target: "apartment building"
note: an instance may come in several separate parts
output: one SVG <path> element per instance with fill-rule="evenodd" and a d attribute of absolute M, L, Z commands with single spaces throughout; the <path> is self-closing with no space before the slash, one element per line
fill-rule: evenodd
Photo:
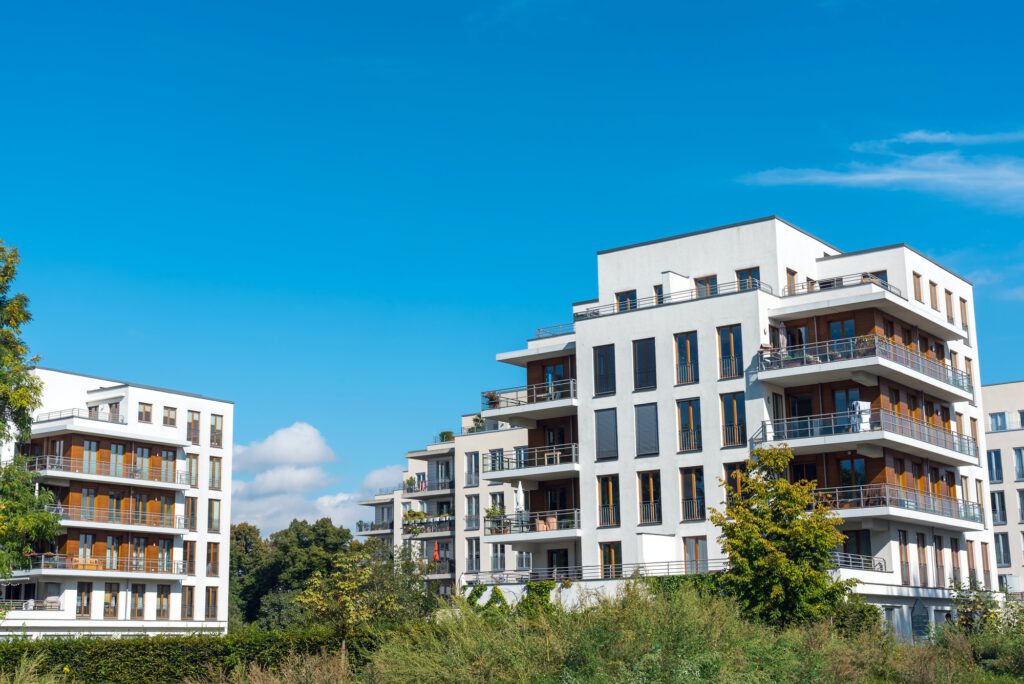
<path fill-rule="evenodd" d="M 54 492 L 53 510 L 61 517 L 61 534 L 55 544 L 35 550 L 18 571 L 2 584 L 2 599 L 8 612 L 0 624 L 0 632 L 35 635 L 221 632 L 227 632 L 233 403 L 194 394 L 43 368 L 34 371 L 43 383 L 42 407 L 34 413 L 29 443 L 3 445 L 3 460 L 8 461 L 17 453 L 27 457 L 27 467 L 38 475 L 38 486 Z"/>
<path fill-rule="evenodd" d="M 999 588 L 1014 593 L 1021 592 L 1024 572 L 1024 380 L 986 385 L 981 389 L 987 416 L 985 425 L 986 439 L 986 460 L 990 489 L 990 506 L 992 513 L 996 570 Z"/>
<path fill-rule="evenodd" d="M 857 590 L 884 609 L 887 620 L 904 636 L 922 635 L 951 608 L 949 585 L 973 580 L 992 587 L 995 554 L 981 429 L 980 367 L 970 282 L 904 244 L 845 252 L 777 218 L 770 217 L 599 252 L 597 298 L 572 304 L 572 322 L 538 330 L 524 348 L 497 354 L 497 360 L 524 368 L 523 387 L 482 392 L 481 417 L 524 428 L 528 456 L 502 469 L 500 477 L 525 489 L 521 507 L 484 522 L 483 541 L 532 557 L 531 572 L 510 579 L 508 573 L 467 575 L 466 580 L 500 584 L 507 593 L 528 577 L 567 577 L 596 583 L 634 574 L 706 572 L 725 565 L 707 509 L 724 505 L 727 480 L 757 446 L 788 444 L 795 454 L 789 477 L 817 481 L 819 497 L 837 509 L 847 540 L 835 555 L 839 575 L 860 580 Z"/>

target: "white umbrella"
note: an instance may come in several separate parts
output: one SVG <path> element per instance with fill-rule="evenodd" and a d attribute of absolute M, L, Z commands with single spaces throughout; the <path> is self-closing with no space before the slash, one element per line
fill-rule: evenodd
<path fill-rule="evenodd" d="M 524 492 L 521 480 L 520 480 L 515 491 L 515 510 L 517 513 L 524 511 Z"/>
<path fill-rule="evenodd" d="M 784 352 L 786 349 L 788 341 L 786 327 L 784 321 L 780 322 L 779 331 L 779 339 L 778 344 L 780 352 Z"/>

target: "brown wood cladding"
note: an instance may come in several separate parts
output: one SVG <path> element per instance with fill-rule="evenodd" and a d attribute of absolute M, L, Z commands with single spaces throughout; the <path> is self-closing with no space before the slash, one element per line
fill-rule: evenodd
<path fill-rule="evenodd" d="M 913 326 L 876 309 L 861 309 L 833 314 L 786 321 L 787 330 L 802 326 L 807 326 L 808 343 L 829 340 L 829 323 L 853 319 L 856 336 L 870 335 L 874 334 L 889 337 L 892 342 L 901 344 L 910 349 L 921 353 L 931 359 L 945 364 L 945 347 L 943 343 L 920 332 Z M 887 335 L 887 327 L 891 329 L 891 335 Z"/>
<path fill-rule="evenodd" d="M 958 497 L 958 470 L 940 463 L 934 463 L 926 459 L 911 456 L 889 449 L 884 449 L 882 457 L 868 457 L 854 451 L 846 452 L 834 452 L 794 457 L 791 466 L 815 463 L 818 474 L 818 488 L 840 487 L 839 462 L 851 458 L 864 458 L 867 484 L 893 484 L 941 496 Z"/>
<path fill-rule="evenodd" d="M 135 465 L 137 449 L 149 448 L 149 469 L 159 472 L 163 465 L 162 451 L 168 451 L 177 455 L 177 447 L 152 443 L 140 443 L 128 441 L 106 439 L 97 436 L 72 434 L 55 437 L 35 439 L 31 441 L 33 455 L 45 455 L 52 454 L 53 442 L 63 442 L 65 446 L 65 455 L 73 459 L 83 459 L 83 444 L 86 439 L 97 442 L 97 463 L 104 466 L 110 466 L 111 445 L 115 444 L 123 446 L 125 450 L 125 467 Z M 176 462 L 176 459 L 167 459 L 171 462 Z"/>
<path fill-rule="evenodd" d="M 527 374 L 527 385 L 539 384 L 545 382 L 544 371 L 545 367 L 559 364 L 563 365 L 565 379 L 576 379 L 576 370 L 575 355 L 566 355 L 566 356 L 530 362 L 526 366 Z"/>
<path fill-rule="evenodd" d="M 564 443 L 568 444 L 577 442 L 577 416 L 573 415 L 560 418 L 544 420 L 538 421 L 536 427 L 528 430 L 527 442 L 527 446 L 532 447 L 539 447 L 547 445 L 546 431 L 548 428 L 561 429 L 564 436 Z"/>
<path fill-rule="evenodd" d="M 566 509 L 574 509 L 579 507 L 579 480 L 574 478 L 547 481 L 540 483 L 539 489 L 525 493 L 529 500 L 529 511 L 540 512 L 549 510 L 548 503 L 548 492 L 552 491 L 557 492 L 562 489 L 566 489 Z"/>
<path fill-rule="evenodd" d="M 131 540 L 144 540 L 144 558 L 155 562 L 158 558 L 159 550 L 158 542 L 165 539 L 170 549 L 174 547 L 174 537 L 167 535 L 145 535 L 134 533 L 120 533 L 97 530 L 93 531 L 83 530 L 81 534 L 93 534 L 92 557 L 101 558 L 107 554 L 107 536 L 120 537 L 119 552 L 119 558 L 129 558 L 131 551 Z M 57 543 L 57 552 L 65 555 L 74 556 L 78 555 L 80 546 L 79 533 L 75 532 L 60 537 Z"/>

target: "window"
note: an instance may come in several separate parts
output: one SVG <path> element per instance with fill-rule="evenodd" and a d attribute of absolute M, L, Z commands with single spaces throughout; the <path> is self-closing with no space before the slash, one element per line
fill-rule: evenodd
<path fill-rule="evenodd" d="M 786 285 L 785 294 L 794 294 L 796 290 L 797 271 L 786 268 Z"/>
<path fill-rule="evenodd" d="M 640 524 L 656 524 L 661 522 L 660 473 L 656 471 L 638 473 L 638 481 L 640 493 Z"/>
<path fill-rule="evenodd" d="M 1001 483 L 1003 479 L 1003 475 L 1001 459 L 1001 453 L 999 449 L 987 450 L 989 475 L 990 483 Z"/>
<path fill-rule="evenodd" d="M 857 458 L 847 458 L 839 460 L 839 481 L 840 487 L 855 487 L 864 485 L 867 483 L 865 458 L 859 457 Z"/>
<path fill-rule="evenodd" d="M 208 503 L 208 531 L 216 533 L 220 531 L 220 501 L 216 499 L 211 499 Z"/>
<path fill-rule="evenodd" d="M 662 284 L 658 284 L 653 286 L 654 300 L 656 305 L 660 305 L 664 303 L 663 288 Z"/>
<path fill-rule="evenodd" d="M 222 457 L 212 457 L 211 455 L 210 459 L 209 488 L 215 490 L 220 490 L 222 485 Z"/>
<path fill-rule="evenodd" d="M 198 515 L 198 497 L 185 496 L 185 517 L 187 526 L 190 531 L 196 531 Z"/>
<path fill-rule="evenodd" d="M 598 477 L 599 499 L 599 527 L 613 527 L 620 525 L 619 510 L 619 483 L 617 474 Z"/>
<path fill-rule="evenodd" d="M 812 482 L 817 482 L 817 472 L 816 463 L 811 462 L 805 463 L 793 463 L 791 466 L 791 478 L 793 482 L 805 481 Z"/>
<path fill-rule="evenodd" d="M 110 446 L 110 475 L 117 477 L 123 477 L 126 475 L 125 470 L 125 445 L 112 443 Z"/>
<path fill-rule="evenodd" d="M 218 600 L 218 588 L 215 586 L 206 587 L 205 618 L 208 620 L 217 620 L 218 608 L 217 604 Z"/>
<path fill-rule="evenodd" d="M 616 408 L 595 411 L 596 437 L 596 460 L 617 459 L 618 455 Z"/>
<path fill-rule="evenodd" d="M 94 440 L 83 440 L 83 457 L 82 472 L 88 474 L 97 474 L 98 452 L 98 442 Z"/>
<path fill-rule="evenodd" d="M 139 422 L 148 423 L 152 423 L 152 405 L 148 403 L 139 403 L 138 408 L 138 418 Z"/>
<path fill-rule="evenodd" d="M 955 319 L 954 314 L 953 295 L 951 291 L 945 290 L 944 294 L 945 296 L 945 310 L 948 323 L 954 323 Z"/>
<path fill-rule="evenodd" d="M 91 618 L 91 610 L 93 586 L 91 582 L 78 582 L 76 596 L 76 618 Z"/>
<path fill-rule="evenodd" d="M 952 537 L 950 539 L 951 566 L 952 568 L 952 583 L 955 587 L 961 584 L 961 571 L 960 550 L 959 539 Z"/>
<path fill-rule="evenodd" d="M 743 370 L 741 325 L 735 324 L 718 328 L 720 372 L 720 379 L 738 378 L 742 376 Z"/>
<path fill-rule="evenodd" d="M 211 577 L 218 577 L 219 575 L 220 562 L 219 549 L 219 543 L 215 542 L 207 542 L 206 559 L 207 563 L 206 570 L 206 576 Z"/>
<path fill-rule="evenodd" d="M 1007 521 L 1005 503 L 1005 495 L 1003 491 L 990 492 L 993 521 L 994 524 L 1005 524 Z"/>
<path fill-rule="evenodd" d="M 467 539 L 467 570 L 470 572 L 479 572 L 480 568 L 480 539 L 475 537 Z"/>
<path fill-rule="evenodd" d="M 691 384 L 699 381 L 698 349 L 697 334 L 695 330 L 675 335 L 676 357 L 676 384 Z"/>
<path fill-rule="evenodd" d="M 659 451 L 657 404 L 651 403 L 635 406 L 636 455 L 640 457 L 645 456 L 657 456 Z"/>
<path fill-rule="evenodd" d="M 738 289 L 742 291 L 758 289 L 760 278 L 759 268 L 756 267 L 747 269 L 737 270 L 737 279 Z"/>
<path fill-rule="evenodd" d="M 916 533 L 916 540 L 918 567 L 918 571 L 919 585 L 927 588 L 928 584 L 927 557 L 927 552 L 926 535 L 922 533 Z"/>
<path fill-rule="evenodd" d="M 943 538 L 939 535 L 933 536 L 934 550 L 935 580 L 935 586 L 940 587 L 946 587 L 948 583 L 945 573 Z"/>
<path fill-rule="evenodd" d="M 703 298 L 717 295 L 717 275 L 711 275 L 695 279 L 696 291 L 697 298 Z"/>
<path fill-rule="evenodd" d="M 491 544 L 491 570 L 497 570 L 502 571 L 505 569 L 506 549 L 504 544 Z"/>
<path fill-rule="evenodd" d="M 855 319 L 843 319 L 829 322 L 829 337 L 830 341 L 842 340 L 852 338 L 856 336 L 855 329 Z"/>
<path fill-rule="evenodd" d="M 142 584 L 131 584 L 131 590 L 130 619 L 140 620 L 144 618 L 145 596 L 146 585 Z"/>
<path fill-rule="evenodd" d="M 1011 565 L 1011 560 L 1008 533 L 1004 532 L 994 533 L 994 537 L 996 560 L 997 567 L 1007 567 Z"/>
<path fill-rule="evenodd" d="M 696 451 L 702 449 L 701 437 L 700 400 L 695 398 L 677 401 L 677 407 L 679 434 L 679 452 Z"/>
<path fill-rule="evenodd" d="M 705 519 L 705 507 L 704 474 L 703 467 L 681 468 L 682 512 L 682 521 L 696 521 Z"/>
<path fill-rule="evenodd" d="M 968 578 L 970 582 L 977 582 L 976 564 L 974 548 L 974 540 L 966 540 L 966 548 L 968 572 Z"/>
<path fill-rule="evenodd" d="M 898 530 L 899 558 L 901 574 L 901 581 L 903 585 L 909 586 L 911 582 L 910 576 L 909 555 L 908 533 L 903 530 Z"/>
<path fill-rule="evenodd" d="M 708 572 L 707 540 L 706 536 L 683 537 L 683 554 L 684 566 L 683 570 L 684 574 L 704 573 Z"/>
<path fill-rule="evenodd" d="M 989 544 L 986 542 L 981 542 L 980 545 L 981 552 L 982 570 L 983 577 L 982 582 L 986 590 L 991 590 L 991 575 L 989 561 Z"/>
<path fill-rule="evenodd" d="M 197 446 L 200 442 L 200 412 L 189 410 L 187 416 L 186 433 L 186 439 L 192 444 Z"/>
<path fill-rule="evenodd" d="M 929 285 L 930 303 L 932 308 L 937 311 L 939 310 L 939 305 L 937 284 L 930 280 Z"/>
<path fill-rule="evenodd" d="M 1006 416 L 1005 412 L 999 412 L 990 414 L 990 427 L 992 432 L 1006 431 Z"/>
<path fill-rule="evenodd" d="M 470 495 L 466 497 L 466 515 L 465 519 L 466 525 L 465 530 L 478 530 L 480 525 L 479 495 Z"/>
<path fill-rule="evenodd" d="M 194 619 L 195 586 L 182 586 L 182 606 L 181 610 L 182 614 L 182 619 Z"/>
<path fill-rule="evenodd" d="M 973 365 L 972 361 L 969 357 L 965 357 L 965 366 L 964 370 L 970 385 L 973 389 L 974 382 L 973 373 Z"/>
<path fill-rule="evenodd" d="M 1024 479 L 1024 448 L 1018 447 L 1013 449 L 1014 455 L 1015 479 L 1019 481 Z"/>
<path fill-rule="evenodd" d="M 504 493 L 500 492 L 495 492 L 490 494 L 490 504 L 491 508 L 500 509 L 498 510 L 505 511 L 504 500 Z"/>
<path fill-rule="evenodd" d="M 479 452 L 474 451 L 465 453 L 465 464 L 466 486 L 477 486 L 479 483 L 480 463 Z"/>
<path fill-rule="evenodd" d="M 198 484 L 198 454 L 186 454 L 186 463 L 188 482 L 189 486 L 195 488 Z"/>
<path fill-rule="evenodd" d="M 171 590 L 170 585 L 157 585 L 156 598 L 157 598 L 156 619 L 169 619 L 170 607 L 170 596 Z"/>
<path fill-rule="evenodd" d="M 656 388 L 656 366 L 654 337 L 645 339 L 633 341 L 634 390 Z"/>
<path fill-rule="evenodd" d="M 961 326 L 964 331 L 969 330 L 968 308 L 966 299 L 962 298 L 960 300 L 960 308 Z"/>
<path fill-rule="evenodd" d="M 849 554 L 865 556 L 873 556 L 870 533 L 870 530 L 851 530 L 846 533 L 846 538 L 843 543 L 843 552 Z"/>
<path fill-rule="evenodd" d="M 728 463 L 724 465 L 725 477 L 725 485 L 727 496 L 737 494 L 742 495 L 742 484 L 740 478 L 741 473 L 745 470 L 743 463 Z"/>
<path fill-rule="evenodd" d="M 746 445 L 747 439 L 745 424 L 745 397 L 743 392 L 721 395 L 721 407 L 723 431 L 723 447 L 740 447 Z"/>
<path fill-rule="evenodd" d="M 105 583 L 103 610 L 103 615 L 104 619 L 116 619 L 118 616 L 118 607 L 119 587 L 119 583 Z"/>
<path fill-rule="evenodd" d="M 195 573 L 196 541 L 183 541 L 183 560 L 185 573 L 189 575 L 194 575 Z"/>
<path fill-rule="evenodd" d="M 635 289 L 618 293 L 615 295 L 616 299 L 616 308 L 617 312 L 629 311 L 637 309 L 637 297 Z"/>
<path fill-rule="evenodd" d="M 211 415 L 210 438 L 210 447 L 221 448 L 223 445 L 223 416 L 214 414 Z"/>
<path fill-rule="evenodd" d="M 600 544 L 601 564 L 601 578 L 618 578 L 622 576 L 622 563 L 621 542 L 606 542 Z"/>
<path fill-rule="evenodd" d="M 918 301 L 923 303 L 922 288 L 922 279 L 920 274 L 913 272 L 913 284 L 914 298 Z"/>
<path fill-rule="evenodd" d="M 602 345 L 594 348 L 594 376 L 595 394 L 599 395 L 612 394 L 616 391 L 615 370 L 615 362 L 614 345 Z"/>
<path fill-rule="evenodd" d="M 176 427 L 176 408 L 172 407 L 164 407 L 163 412 L 163 426 Z"/>

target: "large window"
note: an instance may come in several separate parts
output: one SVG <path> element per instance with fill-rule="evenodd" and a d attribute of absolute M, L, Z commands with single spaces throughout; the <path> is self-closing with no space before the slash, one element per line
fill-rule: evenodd
<path fill-rule="evenodd" d="M 677 406 L 679 437 L 679 443 L 678 447 L 680 452 L 697 451 L 702 448 L 701 435 L 700 400 L 695 398 L 694 399 L 678 400 Z"/>
<path fill-rule="evenodd" d="M 210 457 L 209 488 L 215 490 L 220 490 L 222 486 L 222 457 Z"/>
<path fill-rule="evenodd" d="M 156 619 L 169 619 L 170 615 L 170 599 L 171 589 L 170 585 L 157 585 L 156 597 L 157 601 L 156 610 Z"/>
<path fill-rule="evenodd" d="M 474 451 L 465 453 L 465 464 L 466 486 L 477 486 L 479 483 L 480 463 L 479 452 Z"/>
<path fill-rule="evenodd" d="M 634 389 L 650 389 L 656 387 L 656 373 L 655 342 L 654 337 L 640 340 L 634 340 L 633 345 Z"/>
<path fill-rule="evenodd" d="M 1004 532 L 994 534 L 996 561 L 997 566 L 1002 567 L 1007 567 L 1011 565 L 1011 560 L 1008 533 Z"/>
<path fill-rule="evenodd" d="M 210 447 L 221 448 L 223 445 L 223 416 L 214 414 L 211 416 L 210 439 Z"/>
<path fill-rule="evenodd" d="M 186 585 L 182 587 L 182 601 L 181 616 L 183 620 L 193 619 L 195 614 L 194 612 L 195 598 L 195 587 Z"/>
<path fill-rule="evenodd" d="M 211 499 L 208 503 L 208 532 L 217 533 L 220 531 L 220 500 L 216 499 Z"/>
<path fill-rule="evenodd" d="M 739 392 L 721 395 L 721 408 L 723 432 L 723 447 L 738 447 L 746 445 L 747 439 L 745 421 L 745 396 L 743 392 Z"/>
<path fill-rule="evenodd" d="M 218 615 L 218 588 L 215 586 L 206 587 L 205 616 L 207 620 L 216 620 Z"/>
<path fill-rule="evenodd" d="M 622 576 L 622 561 L 621 542 L 606 542 L 600 544 L 600 548 L 602 567 L 601 578 L 617 578 Z"/>
<path fill-rule="evenodd" d="M 908 586 L 911 584 L 909 553 L 908 533 L 904 530 L 898 530 L 899 560 L 900 564 L 901 580 L 902 584 Z"/>
<path fill-rule="evenodd" d="M 193 540 L 187 540 L 182 543 L 184 568 L 186 574 L 191 575 L 195 575 L 196 542 Z"/>
<path fill-rule="evenodd" d="M 596 439 L 596 456 L 597 460 L 617 459 L 618 455 L 617 426 L 616 408 L 595 411 Z"/>
<path fill-rule="evenodd" d="M 638 457 L 647 456 L 656 456 L 659 452 L 657 403 L 635 405 L 636 454 Z"/>
<path fill-rule="evenodd" d="M 640 524 L 655 524 L 661 522 L 660 473 L 656 471 L 638 473 L 638 479 L 640 499 Z"/>
<path fill-rule="evenodd" d="M 987 450 L 989 475 L 990 483 L 1000 483 L 1003 479 L 1003 475 L 1001 457 L 1001 453 L 999 449 Z"/>
<path fill-rule="evenodd" d="M 118 612 L 118 604 L 120 588 L 119 583 L 105 583 L 103 610 L 103 617 L 106 619 L 116 619 L 119 617 Z"/>
<path fill-rule="evenodd" d="M 601 395 L 614 393 L 616 389 L 615 370 L 615 352 L 614 345 L 602 345 L 594 348 L 594 374 L 595 394 Z"/>
<path fill-rule="evenodd" d="M 695 330 L 675 335 L 676 355 L 676 384 L 689 384 L 699 382 L 698 347 L 697 334 Z"/>
<path fill-rule="evenodd" d="M 1013 449 L 1014 455 L 1015 479 L 1018 480 L 1024 480 L 1024 448 L 1017 447 Z"/>
<path fill-rule="evenodd" d="M 873 556 L 871 540 L 871 534 L 869 530 L 851 530 L 845 531 L 846 537 L 843 543 L 843 552 L 850 554 L 864 556 Z"/>
<path fill-rule="evenodd" d="M 1005 493 L 1000 491 L 990 493 L 993 521 L 994 524 L 1005 524 L 1007 520 L 1005 502 Z"/>
<path fill-rule="evenodd" d="M 1004 431 L 1007 429 L 1006 416 L 1005 412 L 990 413 L 990 427 L 991 431 L 996 432 Z"/>
<path fill-rule="evenodd" d="M 466 496 L 466 509 L 465 526 L 466 530 L 477 530 L 480 526 L 480 520 L 479 495 L 473 495 Z"/>
<path fill-rule="evenodd" d="M 696 291 L 696 296 L 699 298 L 714 296 L 718 294 L 717 279 L 717 275 L 709 275 L 711 276 L 700 277 L 695 279 Z"/>
<path fill-rule="evenodd" d="M 720 378 L 727 379 L 741 377 L 743 372 L 742 344 L 741 325 L 735 324 L 718 328 L 720 373 Z"/>
<path fill-rule="evenodd" d="M 760 281 L 760 273 L 758 267 L 737 270 L 737 276 L 738 290 L 743 291 L 757 289 Z"/>
<path fill-rule="evenodd" d="M 186 425 L 186 438 L 192 445 L 198 445 L 200 441 L 200 412 L 189 410 L 187 416 L 188 421 Z"/>
<path fill-rule="evenodd" d="M 475 537 L 466 539 L 467 547 L 467 570 L 470 572 L 479 572 L 480 568 L 480 539 Z"/>
<path fill-rule="evenodd" d="M 683 549 L 684 573 L 688 574 L 699 573 L 706 573 L 708 570 L 708 563 L 707 536 L 683 537 Z"/>
<path fill-rule="evenodd" d="M 503 571 L 505 569 L 506 557 L 506 548 L 505 544 L 491 544 L 491 570 Z"/>
<path fill-rule="evenodd" d="M 619 482 L 617 474 L 598 477 L 599 501 L 599 527 L 613 527 L 620 525 L 619 508 Z"/>
<path fill-rule="evenodd" d="M 197 527 L 198 509 L 198 497 L 185 496 L 185 521 L 187 526 L 190 531 L 196 531 Z"/>
<path fill-rule="evenodd" d="M 207 562 L 206 575 L 209 577 L 219 577 L 220 564 L 219 543 L 215 542 L 207 542 Z"/>
<path fill-rule="evenodd" d="M 616 310 L 619 312 L 630 311 L 637 308 L 637 294 L 635 290 L 626 291 L 620 292 L 615 295 L 616 299 Z"/>
<path fill-rule="evenodd" d="M 91 582 L 78 582 L 76 596 L 76 617 L 81 618 L 91 618 L 92 595 L 93 587 Z"/>
<path fill-rule="evenodd" d="M 687 521 L 703 520 L 705 516 L 705 505 L 704 474 L 703 467 L 681 468 L 682 508 L 682 520 Z"/>
<path fill-rule="evenodd" d="M 131 584 L 131 590 L 130 619 L 137 620 L 144 619 L 145 598 L 146 584 Z"/>
<path fill-rule="evenodd" d="M 859 457 L 857 458 L 847 458 L 839 460 L 839 483 L 840 487 L 855 487 L 867 484 L 866 467 L 865 458 Z"/>

